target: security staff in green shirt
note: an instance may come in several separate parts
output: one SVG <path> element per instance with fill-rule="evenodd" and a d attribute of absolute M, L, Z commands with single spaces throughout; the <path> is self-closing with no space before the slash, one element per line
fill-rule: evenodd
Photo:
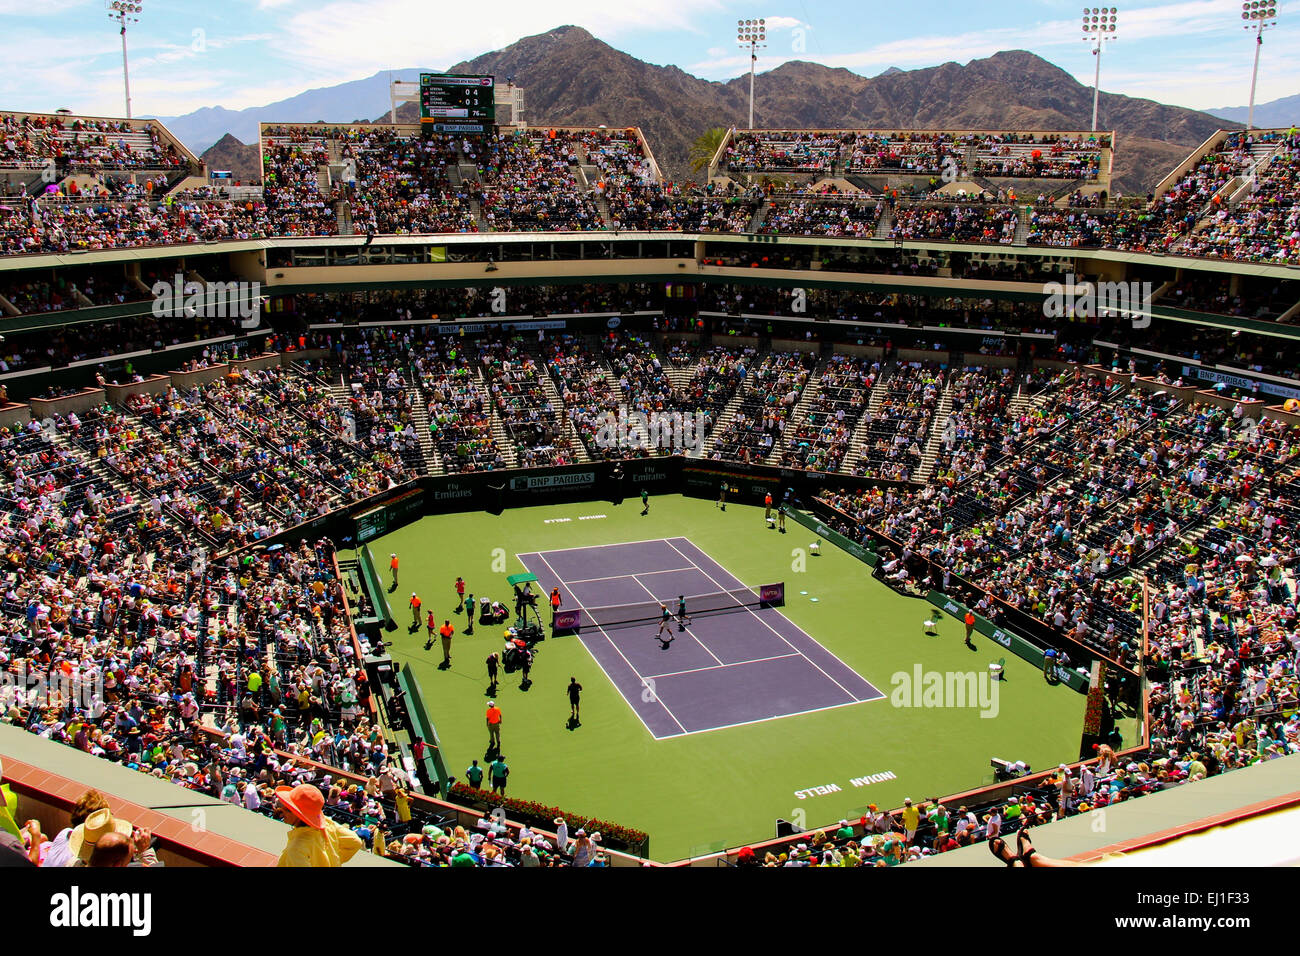
<path fill-rule="evenodd" d="M 466 771 L 466 779 L 473 788 L 478 789 L 482 782 L 484 775 L 483 768 L 480 767 L 476 758 Z"/>

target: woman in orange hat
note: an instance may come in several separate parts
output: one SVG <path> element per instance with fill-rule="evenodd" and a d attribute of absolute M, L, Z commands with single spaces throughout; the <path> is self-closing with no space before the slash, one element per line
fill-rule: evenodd
<path fill-rule="evenodd" d="M 324 797 L 318 788 L 309 784 L 301 784 L 293 788 L 280 787 L 275 790 L 280 818 L 292 826 L 285 849 L 277 862 L 278 867 L 337 867 L 346 862 L 363 847 L 362 841 L 352 830 L 326 818 L 323 813 Z"/>

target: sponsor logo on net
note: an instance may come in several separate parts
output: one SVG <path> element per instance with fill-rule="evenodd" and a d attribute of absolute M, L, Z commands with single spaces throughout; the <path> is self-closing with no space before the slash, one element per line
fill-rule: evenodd
<path fill-rule="evenodd" d="M 676 411 L 647 413 L 637 410 L 629 411 L 627 405 L 620 405 L 617 412 L 607 411 L 596 433 L 596 443 L 600 448 L 651 452 L 661 450 L 683 453 L 690 451 L 699 454 L 702 450 L 704 435 L 704 422 L 697 413 Z"/>

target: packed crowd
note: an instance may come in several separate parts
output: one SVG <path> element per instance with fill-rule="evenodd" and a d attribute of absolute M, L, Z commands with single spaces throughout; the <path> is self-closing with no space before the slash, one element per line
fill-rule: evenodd
<path fill-rule="evenodd" d="M 24 197 L 0 208 L 0 255 L 288 236 L 442 234 L 480 231 L 636 229 L 696 232 L 747 232 L 763 204 L 759 192 L 732 184 L 726 193 L 660 179 L 634 130 L 540 130 L 500 132 L 481 140 L 437 134 L 427 136 L 377 125 L 264 127 L 261 140 L 265 185 L 262 199 L 235 201 L 210 188 L 169 195 L 165 171 L 139 184 L 103 175 L 115 161 L 128 170 L 170 167 L 181 161 L 146 123 L 5 115 L 3 147 L 15 165 L 58 149 L 71 150 L 102 177 L 96 187 L 82 190 L 66 179 L 40 200 Z M 949 206 L 901 201 L 894 190 L 891 238 L 987 243 L 1012 243 L 1019 224 L 1029 245 L 1159 252 L 1272 263 L 1296 262 L 1299 229 L 1294 211 L 1298 147 L 1294 135 L 1232 133 L 1148 204 L 1104 204 L 1101 194 L 1060 191 L 1041 192 L 1030 215 L 1024 213 L 1013 190 L 987 185 L 997 202 L 965 201 Z M 724 160 L 735 172 L 912 173 L 936 177 L 954 163 L 966 174 L 999 179 L 1096 180 L 1108 137 L 1077 134 L 774 131 L 733 133 Z M 849 238 L 873 238 L 880 210 L 871 201 L 799 197 L 774 199 L 759 232 Z M 1257 176 L 1256 166 L 1266 146 L 1280 150 Z"/>
<path fill-rule="evenodd" d="M 40 115 L 21 116 L 11 113 L 0 114 L 0 168 L 38 168 L 52 160 L 60 170 L 74 171 L 186 169 L 189 162 L 175 146 L 162 140 L 157 130 L 149 122 Z"/>
<path fill-rule="evenodd" d="M 8 719 L 40 735 L 259 811 L 272 806 L 275 785 L 316 784 L 331 815 L 386 852 L 423 865 L 547 865 L 536 833 L 471 834 L 413 812 L 404 774 L 368 713 L 329 544 L 320 542 L 210 562 L 210 552 L 255 543 L 286 525 L 391 486 L 411 475 L 387 442 L 413 420 L 415 382 L 436 411 L 481 420 L 494 402 L 508 422 L 555 422 L 541 375 L 553 377 L 569 410 L 608 411 L 611 401 L 650 410 L 681 400 L 724 407 L 739 390 L 744 420 L 719 436 L 719 447 L 738 461 L 780 450 L 805 467 L 829 470 L 855 428 L 852 415 L 874 396 L 884 477 L 906 475 L 943 394 L 952 405 L 933 475 L 923 488 L 823 493 L 855 537 L 892 546 L 936 587 L 965 581 L 981 614 L 996 620 L 1013 610 L 1133 671 L 1144 654 L 1153 679 L 1151 748 L 1128 762 L 1061 772 L 993 805 L 950 810 L 934 802 L 801 839 L 778 864 L 864 865 L 943 851 L 1181 782 L 1298 750 L 1296 602 L 1299 433 L 1275 421 L 1245 422 L 1239 406 L 1185 405 L 1166 394 L 1129 393 L 1116 381 L 1079 372 L 1018 374 L 975 366 L 945 370 L 837 356 L 824 365 L 800 419 L 791 419 L 817 362 L 804 353 L 770 355 L 669 341 L 665 362 L 633 334 L 610 334 L 598 350 L 566 337 L 545 342 L 540 362 L 516 343 L 484 343 L 472 362 L 457 337 L 417 338 L 388 329 L 341 341 L 339 369 L 355 402 L 340 401 L 314 370 L 248 372 L 184 392 L 176 390 L 0 433 L 0 545 L 11 573 L 0 608 L 0 666 L 58 672 L 97 690 L 90 699 L 48 700 L 6 684 L 0 706 Z M 1141 643 L 1142 578 L 1151 584 L 1150 646 Z"/>
<path fill-rule="evenodd" d="M 785 432 L 816 363 L 815 356 L 801 352 L 789 353 L 769 353 L 749 375 L 744 376 L 740 400 L 729 419 L 721 425 L 711 447 L 711 459 L 747 462 L 763 462 L 784 444 Z"/>
<path fill-rule="evenodd" d="M 833 133 L 794 131 L 766 132 L 742 132 L 736 131 L 723 154 L 721 166 L 736 172 L 778 171 L 828 171 L 833 160 L 838 157 L 842 148 L 841 134 Z"/>
<path fill-rule="evenodd" d="M 478 359 L 484 375 L 484 380 L 502 423 L 513 444 L 517 463 L 522 467 L 571 464 L 574 460 L 567 409 L 562 404 L 557 408 L 546 387 L 550 383 L 543 367 L 532 354 L 512 342 L 497 341 L 479 344 Z"/>
<path fill-rule="evenodd" d="M 806 405 L 802 419 L 790 433 L 780 459 L 782 467 L 828 472 L 837 471 L 850 449 L 854 430 L 869 401 L 869 395 L 881 370 L 880 363 L 843 355 L 833 355 L 823 370 L 813 397 Z"/>
<path fill-rule="evenodd" d="M 900 205 L 894 209 L 890 238 L 907 240 L 916 239 L 936 239 L 944 241 L 1010 244 L 1015 239 L 1019 216 L 1015 208 L 957 204 L 935 205 Z"/>
<path fill-rule="evenodd" d="M 861 454 L 851 468 L 852 475 L 882 478 L 895 481 L 907 481 L 920 464 L 945 381 L 945 371 L 919 363 L 910 363 L 898 367 L 882 381 L 878 380 L 873 391 L 881 390 L 880 403 L 865 411 L 861 420 L 862 438 Z"/>
<path fill-rule="evenodd" d="M 1195 227 L 1176 251 L 1182 254 L 1243 261 L 1294 264 L 1300 260 L 1300 207 L 1296 201 L 1300 186 L 1300 135 L 1292 135 L 1280 142 L 1276 154 L 1253 182 L 1250 194 L 1232 209 L 1217 203 L 1204 218 L 1202 225 Z"/>
<path fill-rule="evenodd" d="M 575 170 L 580 164 L 581 135 L 551 130 L 545 135 L 502 133 L 490 139 L 485 145 L 480 176 L 481 188 L 478 194 L 485 222 L 489 228 L 499 231 L 542 231 L 555 230 L 578 231 L 604 228 L 605 224 L 593 199 L 594 191 L 580 188 Z"/>
<path fill-rule="evenodd" d="M 810 198 L 772 204 L 758 231 L 762 234 L 791 234 L 854 238 L 874 238 L 881 213 L 881 203 L 874 199 Z"/>

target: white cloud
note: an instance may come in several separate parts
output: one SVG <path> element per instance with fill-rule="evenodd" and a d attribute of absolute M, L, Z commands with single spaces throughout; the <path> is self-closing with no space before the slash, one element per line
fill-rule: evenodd
<path fill-rule="evenodd" d="M 608 3 L 603 0 L 572 0 L 558 13 L 555 7 L 530 0 L 495 0 L 486 18 L 484 8 L 471 4 L 448 4 L 432 7 L 424 0 L 336 0 L 289 17 L 278 53 L 319 77 L 329 76 L 339 81 L 348 76 L 366 75 L 391 66 L 445 67 L 490 49 L 500 49 L 522 36 L 544 33 L 564 23 L 577 24 L 608 41 L 631 34 L 673 31 L 700 32 L 699 19 L 721 6 L 721 0 L 661 0 L 655 3 Z"/>
<path fill-rule="evenodd" d="M 80 6 L 89 5 L 90 0 L 40 0 L 39 4 L 34 3 L 30 0 L 0 0 L 0 15 L 22 17 L 47 17 L 51 14 L 60 13 Z"/>

